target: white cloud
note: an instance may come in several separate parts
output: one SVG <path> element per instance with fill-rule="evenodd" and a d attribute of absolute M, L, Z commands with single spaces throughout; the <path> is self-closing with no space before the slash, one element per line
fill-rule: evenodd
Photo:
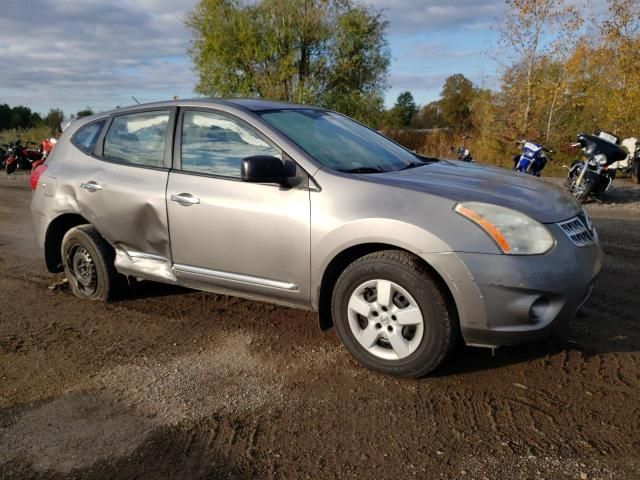
<path fill-rule="evenodd" d="M 451 48 L 451 46 L 443 43 L 420 43 L 413 46 L 408 54 L 412 58 L 429 59 L 446 57 L 447 58 L 462 58 L 471 57 L 484 54 L 484 50 L 479 48 L 475 49 Z"/>
<path fill-rule="evenodd" d="M 430 90 L 441 87 L 448 76 L 447 74 L 424 74 L 402 73 L 390 74 L 390 79 L 391 83 L 395 89 L 402 90 Z"/>
<path fill-rule="evenodd" d="M 129 95 L 136 95 L 149 100 L 164 98 L 173 94 L 191 94 L 195 83 L 190 61 L 186 55 L 191 35 L 183 21 L 186 12 L 193 8 L 196 0 L 121 0 L 108 4 L 101 0 L 31 0 L 27 2 L 14 2 L 4 7 L 0 21 L 0 63 L 3 67 L 0 85 L 0 102 L 23 103 L 40 110 L 59 105 L 70 112 L 88 105 L 98 109 L 111 108 L 118 103 L 133 103 Z"/>
<path fill-rule="evenodd" d="M 390 22 L 390 32 L 395 33 L 405 33 L 428 32 L 435 29 L 448 29 L 452 30 L 471 27 L 476 24 L 491 24 L 495 18 L 500 17 L 504 14 L 504 1 L 491 0 L 365 0 L 367 4 L 383 11 Z"/>
<path fill-rule="evenodd" d="M 0 0 L 0 63 L 3 67 L 0 85 L 0 103 L 26 104 L 44 113 L 49 107 L 61 107 L 68 113 L 89 106 L 99 110 L 130 103 L 133 94 L 142 101 L 166 99 L 174 95 L 191 96 L 196 82 L 190 58 L 186 54 L 192 36 L 183 19 L 199 0 Z M 389 33 L 392 38 L 425 33 L 483 28 L 503 13 L 504 2 L 495 0 L 364 0 L 383 12 L 390 22 Z M 442 75 L 429 76 L 401 73 L 394 67 L 390 78 L 394 88 L 433 88 L 443 79 Z M 442 56 L 467 57 L 477 53 L 469 48 L 449 47 L 446 52 L 437 44 L 427 46 L 418 43 L 418 57 L 436 60 Z"/>

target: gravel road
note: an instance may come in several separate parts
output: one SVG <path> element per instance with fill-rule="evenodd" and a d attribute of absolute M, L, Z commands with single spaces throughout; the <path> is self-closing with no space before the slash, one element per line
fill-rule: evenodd
<path fill-rule="evenodd" d="M 46 288 L 60 278 L 47 273 L 32 234 L 28 209 L 30 198 L 25 175 L 0 176 L 0 478 L 318 478 L 623 479 L 640 477 L 640 189 L 622 179 L 607 204 L 589 206 L 606 252 L 605 266 L 589 303 L 561 337 L 522 347 L 489 350 L 460 347 L 437 375 L 417 380 L 399 380 L 361 369 L 340 344 L 334 331 L 320 332 L 311 313 L 218 295 L 145 283 L 131 296 L 108 304 L 77 300 L 64 288 Z"/>

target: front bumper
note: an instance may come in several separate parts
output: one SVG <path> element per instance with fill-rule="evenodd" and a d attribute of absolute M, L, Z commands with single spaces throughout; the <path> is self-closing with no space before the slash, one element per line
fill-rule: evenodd
<path fill-rule="evenodd" d="M 435 268 L 447 284 L 454 298 L 459 315 L 461 330 L 466 344 L 491 347 L 529 342 L 549 335 L 571 319 L 582 304 L 587 300 L 602 264 L 602 252 L 596 235 L 594 244 L 583 247 L 576 247 L 558 225 L 548 225 L 557 241 L 555 247 L 544 255 L 524 256 L 466 253 L 427 254 L 422 257 Z"/>

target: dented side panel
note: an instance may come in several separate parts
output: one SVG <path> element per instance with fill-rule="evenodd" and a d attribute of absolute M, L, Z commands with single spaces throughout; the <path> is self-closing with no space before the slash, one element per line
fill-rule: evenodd
<path fill-rule="evenodd" d="M 116 250 L 116 268 L 123 273 L 166 281 L 175 281 L 172 272 L 165 196 L 169 169 L 154 169 L 104 161 L 84 153 L 67 141 L 61 143 L 56 150 L 56 158 L 51 158 L 43 182 L 47 187 L 39 184 L 34 195 L 33 209 L 34 215 L 45 214 L 48 222 L 63 214 L 76 213 L 87 219 Z M 96 184 L 100 189 L 85 189 L 82 184 Z M 151 269 L 147 268 L 150 262 L 155 266 Z"/>
<path fill-rule="evenodd" d="M 165 264 L 170 265 L 170 254 L 165 193 L 168 176 L 168 171 L 143 168 L 98 161 L 91 158 L 89 163 L 96 167 L 88 168 L 77 177 L 76 183 L 96 182 L 102 189 L 93 191 L 75 187 L 77 204 L 84 215 L 95 227 L 117 250 L 140 253 L 165 259 Z"/>

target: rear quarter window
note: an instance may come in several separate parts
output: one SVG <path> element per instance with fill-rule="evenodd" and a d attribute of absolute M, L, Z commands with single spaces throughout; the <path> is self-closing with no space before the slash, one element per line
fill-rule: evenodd
<path fill-rule="evenodd" d="M 78 148 L 84 152 L 91 154 L 93 151 L 101 131 L 106 122 L 106 118 L 86 125 L 80 128 L 72 137 L 71 142 Z"/>

